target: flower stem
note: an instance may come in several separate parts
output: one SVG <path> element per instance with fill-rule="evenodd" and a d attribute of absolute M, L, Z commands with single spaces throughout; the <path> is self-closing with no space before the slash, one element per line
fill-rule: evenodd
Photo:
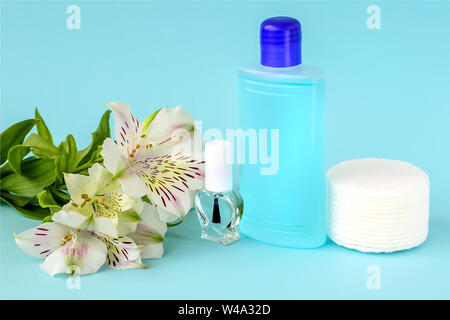
<path fill-rule="evenodd" d="M 185 220 L 181 218 L 179 220 L 173 223 L 167 223 L 167 227 L 172 227 L 176 226 L 180 224 Z"/>
<path fill-rule="evenodd" d="M 91 162 L 89 162 L 75 169 L 72 173 L 79 173 L 91 167 L 94 163 L 98 163 L 103 161 L 103 158 L 97 158 L 95 161 Z"/>

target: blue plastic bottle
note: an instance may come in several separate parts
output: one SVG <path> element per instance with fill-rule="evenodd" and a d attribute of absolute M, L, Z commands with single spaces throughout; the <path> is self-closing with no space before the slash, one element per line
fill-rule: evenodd
<path fill-rule="evenodd" d="M 239 69 L 238 86 L 240 127 L 245 131 L 249 129 L 258 130 L 258 155 L 261 151 L 261 130 L 267 129 L 267 147 L 270 151 L 272 140 L 277 136 L 270 134 L 278 129 L 278 171 L 266 173 L 263 169 L 268 164 L 251 164 L 248 160 L 240 168 L 240 186 L 245 205 L 243 217 L 240 227 L 241 232 L 255 239 L 275 245 L 300 248 L 311 248 L 320 246 L 326 241 L 325 214 L 324 139 L 325 135 L 325 83 L 323 73 L 317 68 L 301 64 L 301 25 L 296 19 L 285 17 L 276 17 L 265 20 L 261 25 L 261 61 L 242 65 Z M 246 144 L 247 157 L 251 151 L 247 139 Z M 272 168 L 276 156 L 271 149 Z"/>

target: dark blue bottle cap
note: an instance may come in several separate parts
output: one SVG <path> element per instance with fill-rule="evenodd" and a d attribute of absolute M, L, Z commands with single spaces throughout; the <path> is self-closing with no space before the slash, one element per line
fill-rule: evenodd
<path fill-rule="evenodd" d="M 263 21 L 260 28 L 261 61 L 261 65 L 272 67 L 288 67 L 301 64 L 301 26 L 299 21 L 293 18 L 287 17 L 273 17 Z"/>

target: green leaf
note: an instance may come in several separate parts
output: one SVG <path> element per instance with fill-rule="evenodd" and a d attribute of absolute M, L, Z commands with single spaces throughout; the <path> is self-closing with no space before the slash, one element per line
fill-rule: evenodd
<path fill-rule="evenodd" d="M 69 134 L 66 139 L 66 141 L 61 142 L 58 148 L 62 153 L 62 155 L 56 158 L 55 164 L 56 174 L 58 179 L 62 180 L 63 173 L 68 173 L 73 172 L 76 167 L 77 169 L 78 161 L 79 161 L 78 157 L 78 152 L 75 140 L 73 136 Z"/>
<path fill-rule="evenodd" d="M 48 215 L 48 216 L 44 218 L 41 222 L 42 224 L 48 222 L 53 222 L 52 217 L 52 215 Z"/>
<path fill-rule="evenodd" d="M 0 164 L 2 164 L 6 161 L 8 154 L 9 149 L 15 145 L 22 144 L 26 136 L 36 123 L 39 120 L 33 119 L 29 119 L 17 123 L 11 126 L 4 131 L 0 135 Z"/>
<path fill-rule="evenodd" d="M 57 198 L 61 200 L 60 202 L 62 202 L 66 203 L 70 201 L 70 199 L 71 199 L 69 194 L 59 190 L 53 190 L 53 195 L 57 197 Z"/>
<path fill-rule="evenodd" d="M 48 159 L 39 159 L 37 161 L 22 163 L 22 175 L 15 173 L 13 173 L 7 176 L 0 181 L 0 189 L 12 192 L 18 195 L 34 197 L 45 188 L 54 183 L 55 181 L 55 167 L 54 160 Z"/>
<path fill-rule="evenodd" d="M 90 146 L 80 151 L 78 157 L 80 160 L 78 164 L 82 165 L 88 162 L 92 159 L 92 154 L 97 150 L 99 146 L 101 146 L 106 138 L 110 137 L 110 131 L 109 120 L 111 111 L 107 110 L 103 115 L 96 130 L 92 134 L 92 141 Z"/>
<path fill-rule="evenodd" d="M 7 163 L 1 167 L 0 170 L 0 179 L 5 177 L 10 174 L 14 172 L 14 171 L 9 163 Z"/>
<path fill-rule="evenodd" d="M 102 150 L 102 146 L 100 145 L 99 145 L 96 150 L 93 151 L 91 155 L 91 157 L 88 163 L 92 163 L 92 164 L 99 161 L 96 160 L 100 158 L 100 154 Z"/>
<path fill-rule="evenodd" d="M 23 197 L 16 195 L 3 191 L 1 191 L 1 196 L 7 199 L 11 202 L 20 207 L 22 207 L 33 202 L 34 199 L 32 198 L 27 197 Z"/>
<path fill-rule="evenodd" d="M 39 204 L 41 207 L 45 208 L 49 208 L 49 209 L 52 215 L 53 214 L 61 210 L 61 206 L 59 206 L 57 202 L 54 199 L 51 192 L 48 190 L 43 190 L 38 194 Z"/>
<path fill-rule="evenodd" d="M 161 109 L 161 108 L 152 113 L 148 118 L 146 118 L 142 124 L 142 133 L 146 133 L 148 130 L 151 123 L 154 119 Z"/>
<path fill-rule="evenodd" d="M 17 211 L 23 215 L 29 218 L 31 218 L 41 220 L 50 215 L 50 210 L 46 208 L 41 208 L 40 206 L 32 205 L 26 205 L 22 207 L 19 206 L 10 200 L 4 197 L 2 192 L 2 194 L 0 197 L 1 201 L 5 202 L 6 203 L 12 207 Z"/>
<path fill-rule="evenodd" d="M 39 120 L 36 125 L 37 131 L 38 131 L 38 135 L 45 139 L 51 143 L 53 143 L 53 139 L 51 134 L 43 119 L 39 113 L 37 108 L 36 106 L 35 113 L 35 117 L 38 121 Z"/>
<path fill-rule="evenodd" d="M 68 170 L 64 172 L 70 172 L 76 168 L 79 160 L 77 159 L 78 153 L 76 142 L 73 136 L 69 134 L 67 137 L 64 145 L 65 149 L 64 154 L 65 152 L 66 164 L 66 170 Z"/>
<path fill-rule="evenodd" d="M 78 163 L 81 165 L 87 163 L 87 161 L 85 161 L 85 159 L 87 155 L 90 151 L 91 149 L 91 145 L 89 145 L 89 146 L 83 149 L 84 150 L 79 150 L 77 156 Z"/>
<path fill-rule="evenodd" d="M 60 156 L 54 159 L 55 163 L 54 161 L 55 167 L 55 176 L 58 183 L 63 183 L 63 173 L 65 169 L 66 165 L 66 159 L 64 156 Z"/>
<path fill-rule="evenodd" d="M 15 173 L 20 174 L 22 173 L 21 168 L 22 159 L 30 152 L 30 148 L 26 146 L 20 145 L 15 145 L 9 150 L 8 155 L 8 162 Z"/>
<path fill-rule="evenodd" d="M 62 155 L 62 151 L 57 148 L 52 142 L 50 142 L 38 134 L 32 133 L 26 140 L 23 144 L 25 146 L 31 147 L 31 151 L 38 157 L 42 159 L 53 159 L 58 156 Z"/>
<path fill-rule="evenodd" d="M 14 173 L 14 171 L 10 164 L 10 163 L 6 162 L 0 169 L 0 179 L 1 179 L 9 175 L 10 174 Z M 36 161 L 39 159 L 33 156 L 32 156 L 27 158 L 22 161 L 22 164 L 25 163 Z"/>

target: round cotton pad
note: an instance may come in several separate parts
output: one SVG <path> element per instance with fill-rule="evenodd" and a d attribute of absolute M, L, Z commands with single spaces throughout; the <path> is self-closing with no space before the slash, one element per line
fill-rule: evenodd
<path fill-rule="evenodd" d="M 428 232 L 429 200 L 429 180 L 427 174 L 419 168 L 407 162 L 384 159 L 369 158 L 345 161 L 329 169 L 327 176 L 328 183 L 327 224 L 328 235 L 333 241 L 342 246 L 366 252 L 390 252 L 408 249 L 419 245 L 426 239 Z"/>
<path fill-rule="evenodd" d="M 331 185 L 342 192 L 347 192 L 357 196 L 361 196 L 365 198 L 376 198 L 395 197 L 411 193 L 418 189 L 423 190 L 424 186 L 428 187 L 428 176 L 423 170 L 407 162 L 402 161 L 383 159 L 370 158 L 366 159 L 361 159 L 346 161 L 339 164 L 328 170 L 327 178 Z"/>

